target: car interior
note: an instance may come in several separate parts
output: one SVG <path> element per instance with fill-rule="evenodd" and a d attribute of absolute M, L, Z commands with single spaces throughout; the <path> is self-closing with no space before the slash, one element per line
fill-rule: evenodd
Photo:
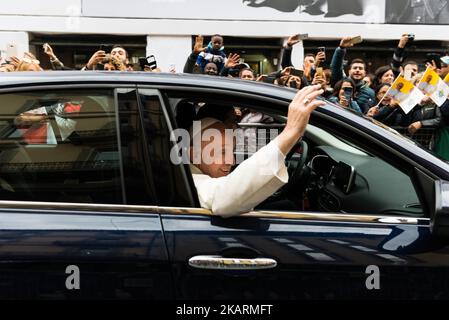
<path fill-rule="evenodd" d="M 301 211 L 352 214 L 383 215 L 393 215 L 415 217 L 423 217 L 423 209 L 413 183 L 406 170 L 386 161 L 372 152 L 364 145 L 365 141 L 358 141 L 357 137 L 340 134 L 337 126 L 322 123 L 319 118 L 313 115 L 304 136 L 287 156 L 285 160 L 289 175 L 289 182 L 271 197 L 259 205 L 255 210 L 286 211 Z M 247 158 L 256 151 L 248 147 L 248 131 L 256 143 L 258 149 L 274 138 L 273 131 L 280 133 L 286 122 L 285 106 L 273 107 L 273 104 L 242 99 L 234 99 L 227 97 L 197 99 L 180 95 L 175 95 L 169 98 L 177 121 L 185 124 L 185 108 L 194 106 L 197 111 L 207 104 L 220 105 L 226 109 L 237 107 L 240 111 L 247 109 L 256 113 L 261 113 L 273 119 L 271 123 L 252 122 L 242 123 L 237 119 L 237 128 L 242 132 L 244 137 L 236 140 L 235 157 L 243 156 Z"/>

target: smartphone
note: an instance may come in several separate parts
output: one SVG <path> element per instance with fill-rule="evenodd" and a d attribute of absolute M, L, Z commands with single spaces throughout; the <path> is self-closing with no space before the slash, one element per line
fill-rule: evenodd
<path fill-rule="evenodd" d="M 437 53 L 427 53 L 425 63 L 429 63 L 432 64 L 432 60 L 435 61 L 436 66 L 439 70 L 441 67 L 441 56 Z"/>
<path fill-rule="evenodd" d="M 45 52 L 47 52 L 49 48 L 49 44 L 48 43 L 44 43 L 43 46 L 44 53 Z"/>
<path fill-rule="evenodd" d="M 316 70 L 316 75 L 322 77 L 323 77 L 323 69 L 322 67 L 318 67 Z"/>
<path fill-rule="evenodd" d="M 352 87 L 346 87 L 342 89 L 344 90 L 344 96 L 347 101 L 350 101 L 352 99 L 353 89 Z"/>
<path fill-rule="evenodd" d="M 299 34 L 298 39 L 302 41 L 307 39 L 309 38 L 308 34 Z"/>
<path fill-rule="evenodd" d="M 304 75 L 304 71 L 303 70 L 295 69 L 290 69 L 290 75 L 293 76 L 302 77 Z"/>
<path fill-rule="evenodd" d="M 326 48 L 324 47 L 318 47 L 318 52 L 324 52 L 325 54 Z"/>
<path fill-rule="evenodd" d="M 107 46 L 104 44 L 100 44 L 99 52 L 100 51 L 107 51 L 105 50 Z"/>
<path fill-rule="evenodd" d="M 358 37 L 353 37 L 350 41 L 353 45 L 358 44 L 362 42 L 363 42 L 363 40 L 361 36 L 356 36 Z"/>
<path fill-rule="evenodd" d="M 157 63 L 154 55 L 151 55 L 146 58 L 147 61 L 147 65 L 151 68 L 149 69 L 153 70 L 157 68 Z"/>
<path fill-rule="evenodd" d="M 291 80 L 293 81 L 290 81 L 289 86 L 291 88 L 297 89 L 297 82 L 295 80 Z"/>
<path fill-rule="evenodd" d="M 18 56 L 18 52 L 16 44 L 12 43 L 9 43 L 7 46 L 6 55 L 6 59 L 7 61 L 11 61 L 11 57 L 16 57 Z"/>
<path fill-rule="evenodd" d="M 334 182 L 337 187 L 343 192 L 346 194 L 349 194 L 355 183 L 356 171 L 354 167 L 345 163 L 340 161 L 336 166 L 334 169 Z"/>
<path fill-rule="evenodd" d="M 266 76 L 262 76 L 262 78 L 261 78 L 264 83 L 273 84 L 275 83 L 275 79 L 271 77 Z"/>

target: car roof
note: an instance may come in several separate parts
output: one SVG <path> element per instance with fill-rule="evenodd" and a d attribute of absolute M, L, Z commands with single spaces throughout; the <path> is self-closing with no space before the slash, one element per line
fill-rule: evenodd
<path fill-rule="evenodd" d="M 246 81 L 238 79 L 214 76 L 191 74 L 158 73 L 142 72 L 81 71 L 45 71 L 43 72 L 26 72 L 0 73 L 0 89 L 14 87 L 31 86 L 35 85 L 56 84 L 60 85 L 67 84 L 106 83 L 133 83 L 167 85 L 196 87 L 222 89 L 241 92 L 245 92 L 253 94 L 256 92 L 260 95 L 286 100 L 291 100 L 294 96 L 296 91 L 292 89 L 254 81 Z"/>
<path fill-rule="evenodd" d="M 90 71 L 46 71 L 42 72 L 26 72 L 0 73 L 0 92 L 13 88 L 21 88 L 50 85 L 67 86 L 79 84 L 135 84 L 158 85 L 159 87 L 170 86 L 191 88 L 196 87 L 205 89 L 224 90 L 268 97 L 287 102 L 292 100 L 297 91 L 292 89 L 254 81 L 247 81 L 231 78 L 204 75 L 190 74 L 157 73 L 143 72 Z M 369 120 L 327 101 L 326 106 L 318 108 L 318 112 L 327 114 L 333 117 L 343 117 L 355 126 L 361 126 L 373 130 L 388 140 L 395 141 L 397 146 L 403 147 L 403 140 L 383 130 Z M 449 177 L 449 164 L 431 156 L 428 152 L 415 146 L 409 146 L 405 148 L 412 148 L 414 155 L 426 160 L 428 166 L 443 168 L 445 175 Z"/>

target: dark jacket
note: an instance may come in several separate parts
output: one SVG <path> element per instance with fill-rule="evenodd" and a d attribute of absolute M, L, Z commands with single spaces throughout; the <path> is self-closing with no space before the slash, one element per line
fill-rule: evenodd
<path fill-rule="evenodd" d="M 422 106 L 419 105 L 413 109 L 412 114 L 412 123 L 415 122 L 420 121 L 423 127 L 434 128 L 438 128 L 443 124 L 441 112 L 440 108 L 433 103 Z"/>
<path fill-rule="evenodd" d="M 373 117 L 376 120 L 386 125 L 393 127 L 408 127 L 412 122 L 411 112 L 405 114 L 404 112 L 399 106 L 395 108 L 391 108 L 388 106 L 381 106 L 378 114 Z"/>

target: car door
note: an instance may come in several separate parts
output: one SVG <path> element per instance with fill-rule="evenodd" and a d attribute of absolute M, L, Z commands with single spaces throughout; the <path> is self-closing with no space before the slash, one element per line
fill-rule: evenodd
<path fill-rule="evenodd" d="M 384 144 L 381 153 L 388 153 L 391 162 L 378 158 L 396 174 L 400 175 L 404 184 L 395 187 L 399 190 L 411 189 L 418 204 L 412 204 L 423 208 L 425 215 L 415 215 L 414 207 L 405 213 L 398 209 L 382 214 L 366 214 L 362 204 L 351 214 L 340 211 L 324 210 L 320 212 L 275 210 L 257 210 L 251 213 L 226 219 L 212 215 L 210 211 L 195 207 L 184 209 L 169 207 L 160 208 L 173 274 L 176 297 L 180 299 L 342 299 L 365 298 L 446 298 L 448 285 L 445 275 L 449 266 L 447 242 L 434 239 L 430 234 L 428 213 L 416 189 L 416 181 L 402 171 L 413 174 L 415 167 L 396 169 L 397 161 L 390 148 Z M 359 130 L 341 121 L 336 123 L 331 116 L 327 116 L 327 124 L 315 115 L 314 122 L 324 133 L 332 128 L 332 134 L 360 137 L 358 145 L 362 150 L 367 141 Z M 208 90 L 208 95 L 214 95 L 214 101 L 226 101 L 229 97 Z M 425 173 L 419 172 L 419 179 L 433 181 Z M 264 104 L 259 98 L 255 97 L 254 108 Z M 353 147 L 340 140 L 338 145 L 349 149 Z"/>
<path fill-rule="evenodd" d="M 165 245 L 150 178 L 145 166 L 143 129 L 137 102 L 136 89 L 101 86 L 43 87 L 0 93 L 0 100 L 2 106 L 0 160 L 0 297 L 4 299 L 30 298 L 49 299 L 105 299 L 122 299 L 139 298 L 168 299 L 173 295 Z"/>

